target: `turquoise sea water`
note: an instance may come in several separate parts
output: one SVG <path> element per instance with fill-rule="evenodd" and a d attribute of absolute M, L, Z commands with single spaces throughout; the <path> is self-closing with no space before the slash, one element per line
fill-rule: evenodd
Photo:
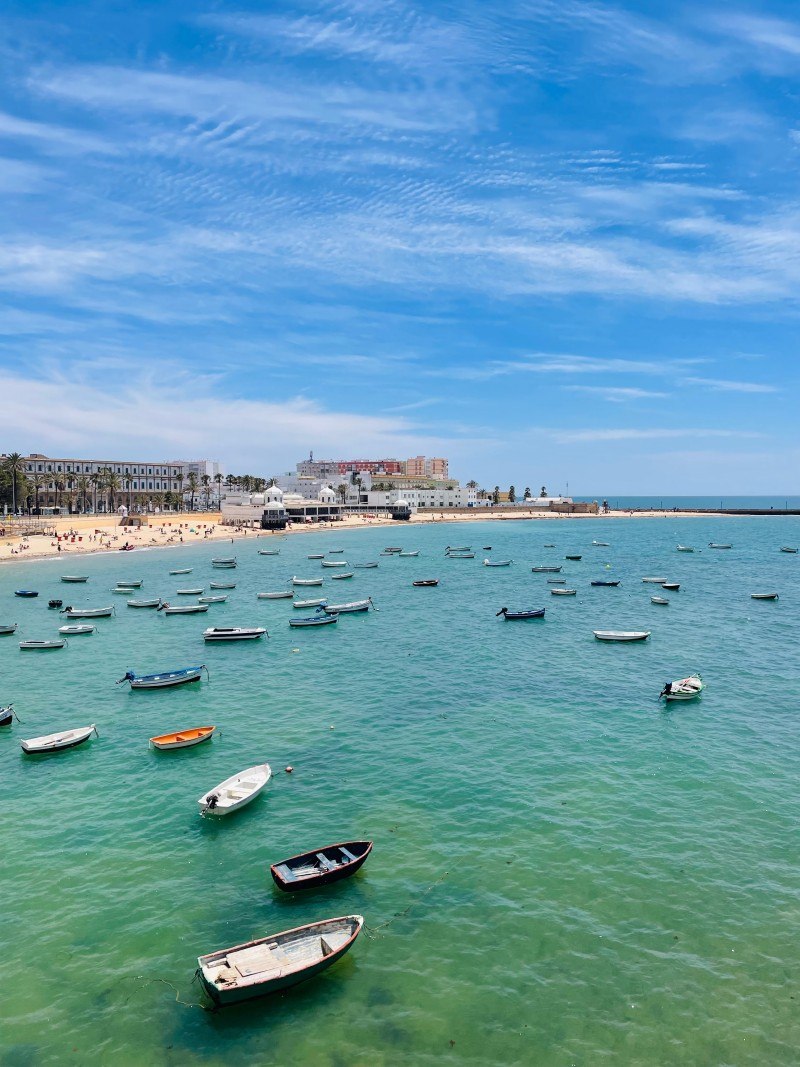
<path fill-rule="evenodd" d="M 0 571 L 0 621 L 19 621 L 22 637 L 53 636 L 60 621 L 46 600 L 117 606 L 117 615 L 57 653 L 20 653 L 17 636 L 0 638 L 0 704 L 13 699 L 24 724 L 0 731 L 4 1002 L 0 1026 L 0 1064 L 318 1064 L 332 1067 L 410 1064 L 795 1064 L 800 1040 L 798 967 L 800 777 L 799 728 L 800 557 L 778 553 L 780 544 L 800 544 L 800 519 L 669 519 L 513 521 L 321 532 L 282 539 L 280 557 L 257 556 L 265 540 L 237 543 L 238 570 L 211 570 L 210 558 L 226 549 L 210 545 L 9 566 Z M 348 956 L 322 976 L 283 995 L 208 1014 L 193 978 L 197 955 L 313 919 L 362 912 L 368 925 Z M 353 837 L 374 838 L 375 851 L 360 875 L 325 890 L 294 896 L 278 894 L 268 864 L 307 848 Z M 319 572 L 332 599 L 372 596 L 379 609 L 319 630 L 289 630 L 290 601 L 256 601 L 255 594 Z M 142 594 L 170 596 L 180 585 L 237 580 L 229 601 L 201 616 L 171 617 L 129 609 L 110 589 L 118 577 L 144 577 Z M 201 819 L 195 799 L 229 774 L 266 759 L 275 777 L 253 806 L 224 820 Z M 211 681 L 172 691 L 134 693 L 113 684 L 129 667 L 141 672 L 207 662 Z M 22 756 L 18 739 L 93 721 L 101 735 L 81 748 L 39 759 Z M 222 735 L 195 749 L 156 754 L 146 741 L 154 733 L 210 722 Z M 701 702 L 666 709 L 655 700 L 664 682 L 697 668 L 709 684 Z M 380 559 L 380 568 L 337 583 L 306 554 L 342 546 L 349 561 Z M 199 636 L 205 625 L 267 624 L 270 641 L 206 647 Z M 531 564 L 560 562 L 578 597 L 557 599 Z M 667 608 L 652 607 L 642 576 L 660 573 L 683 584 Z M 601 645 L 591 637 L 593 628 L 652 629 L 646 645 Z M 543 622 L 511 623 L 494 617 L 500 607 L 547 607 Z M 733 542 L 729 552 L 675 553 L 677 542 L 703 547 L 713 539 Z M 473 545 L 475 560 L 445 560 L 448 543 Z M 386 544 L 421 549 L 418 559 L 378 556 Z M 86 587 L 59 583 L 60 573 L 90 573 Z M 507 570 L 481 567 L 482 556 L 515 559 Z M 592 577 L 620 577 L 619 589 L 589 588 Z M 413 589 L 412 578 L 440 577 L 438 589 Z M 749 593 L 775 589 L 779 602 L 752 602 Z M 40 589 L 38 601 L 13 598 L 20 586 Z M 192 576 L 167 575 L 181 565 L 194 566 Z"/>

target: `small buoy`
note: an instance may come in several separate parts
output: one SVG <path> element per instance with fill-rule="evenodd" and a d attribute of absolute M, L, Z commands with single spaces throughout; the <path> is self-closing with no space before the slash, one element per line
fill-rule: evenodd
<path fill-rule="evenodd" d="M 332 724 L 330 727 L 330 730 L 334 730 L 335 728 Z"/>
<path fill-rule="evenodd" d="M 292 773 L 293 769 L 293 765 L 290 765 L 286 766 L 285 771 L 287 773 Z"/>
<path fill-rule="evenodd" d="M 298 648 L 294 648 L 290 651 L 292 651 L 292 653 L 299 653 L 300 651 L 300 649 Z"/>

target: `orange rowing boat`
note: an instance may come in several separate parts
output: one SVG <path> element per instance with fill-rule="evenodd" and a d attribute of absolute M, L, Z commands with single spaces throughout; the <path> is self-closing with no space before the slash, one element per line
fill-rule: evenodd
<path fill-rule="evenodd" d="M 210 738 L 215 730 L 215 726 L 204 726 L 165 734 L 150 738 L 150 743 L 159 750 L 188 747 L 198 744 Z"/>

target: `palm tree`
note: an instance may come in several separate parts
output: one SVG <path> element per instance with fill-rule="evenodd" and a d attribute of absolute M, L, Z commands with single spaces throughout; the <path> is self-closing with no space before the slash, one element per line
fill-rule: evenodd
<path fill-rule="evenodd" d="M 221 488 L 223 477 L 219 472 L 213 477 L 217 487 L 218 509 L 221 510 Z"/>
<path fill-rule="evenodd" d="M 40 473 L 37 473 L 32 476 L 31 481 L 34 489 L 35 499 L 35 510 L 36 514 L 40 514 L 39 495 L 40 490 L 44 485 L 46 480 L 44 475 Z"/>
<path fill-rule="evenodd" d="M 171 491 L 167 491 L 164 495 L 164 501 L 165 505 L 170 511 L 173 510 L 175 502 L 175 494 Z"/>
<path fill-rule="evenodd" d="M 547 491 L 545 486 L 542 486 L 540 492 L 540 497 L 547 497 Z"/>
<path fill-rule="evenodd" d="M 5 470 L 11 476 L 12 492 L 12 511 L 16 514 L 16 496 L 18 476 L 24 472 L 24 462 L 21 454 L 14 452 L 8 455 L 5 464 Z"/>
<path fill-rule="evenodd" d="M 347 485 L 343 483 L 337 486 L 336 492 L 339 497 L 342 504 L 345 504 L 347 495 Z"/>
<path fill-rule="evenodd" d="M 183 494 L 183 487 L 185 476 L 182 468 L 179 468 L 178 474 L 175 476 L 178 483 L 178 489 L 180 506 L 180 510 L 183 510 L 183 503 L 184 499 Z"/>
<path fill-rule="evenodd" d="M 89 477 L 89 479 L 92 483 L 92 514 L 97 515 L 97 488 L 102 480 L 102 476 L 98 471 L 94 471 Z"/>
<path fill-rule="evenodd" d="M 529 487 L 526 487 L 524 491 L 524 499 L 527 499 L 526 500 L 531 498 L 531 491 Z"/>
<path fill-rule="evenodd" d="M 473 480 L 470 480 L 470 481 L 466 483 L 466 487 L 470 489 L 477 489 L 478 485 L 477 481 Z"/>
<path fill-rule="evenodd" d="M 495 485 L 493 493 L 493 502 L 495 505 L 499 503 L 499 497 L 500 491 L 499 486 Z"/>
<path fill-rule="evenodd" d="M 116 495 L 120 490 L 120 480 L 116 473 L 107 468 L 107 472 L 104 481 L 105 487 L 108 491 L 108 509 L 109 513 L 113 512 L 115 505 Z"/>
<path fill-rule="evenodd" d="M 205 509 L 208 510 L 209 506 L 210 487 L 211 477 L 206 473 L 201 476 L 201 481 L 203 489 L 203 493 L 205 498 Z"/>
<path fill-rule="evenodd" d="M 152 502 L 154 509 L 163 510 L 165 499 L 164 494 L 160 493 L 156 493 L 152 498 Z"/>
<path fill-rule="evenodd" d="M 55 506 L 60 509 L 61 503 L 61 495 L 65 487 L 64 479 L 59 476 L 54 480 L 55 492 Z"/>
<path fill-rule="evenodd" d="M 78 491 L 81 495 L 82 501 L 82 513 L 86 514 L 87 493 L 89 486 L 89 480 L 85 475 L 81 475 L 77 479 L 76 483 Z"/>
<path fill-rule="evenodd" d="M 194 471 L 190 471 L 187 479 L 188 487 L 191 495 L 190 500 L 190 510 L 194 512 L 195 496 L 198 487 L 198 479 L 197 475 Z"/>
<path fill-rule="evenodd" d="M 509 488 L 508 495 L 508 499 L 510 503 L 514 503 L 516 499 L 516 494 L 514 485 L 512 484 Z"/>

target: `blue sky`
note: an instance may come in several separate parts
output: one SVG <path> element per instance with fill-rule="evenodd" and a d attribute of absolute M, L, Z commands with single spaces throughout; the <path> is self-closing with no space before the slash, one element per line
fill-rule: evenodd
<path fill-rule="evenodd" d="M 515 0 L 505 3 L 314 2 L 310 3 L 82 3 L 6 0 L 0 34 L 0 336 L 4 449 L 150 458 L 212 456 L 234 471 L 268 474 L 288 469 L 312 447 L 317 456 L 446 455 L 461 479 L 590 493 L 797 492 L 796 346 L 800 271 L 800 12 L 793 4 L 732 5 Z"/>

